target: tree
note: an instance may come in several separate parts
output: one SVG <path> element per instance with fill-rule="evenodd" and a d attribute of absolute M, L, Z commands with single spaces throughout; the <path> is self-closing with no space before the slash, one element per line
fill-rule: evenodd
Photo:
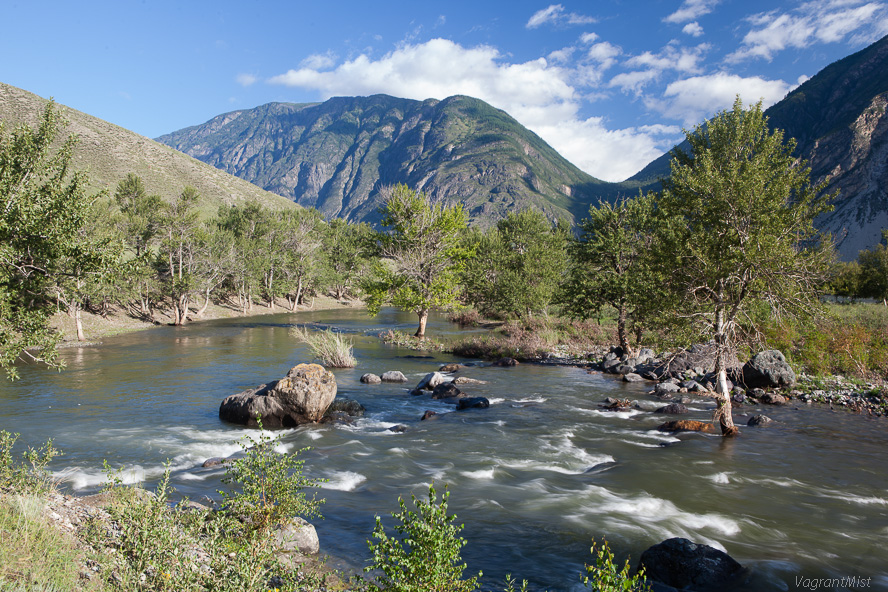
<path fill-rule="evenodd" d="M 388 302 L 401 309 L 415 312 L 420 320 L 415 337 L 424 338 L 430 310 L 455 304 L 458 292 L 458 274 L 469 254 L 459 240 L 467 225 L 467 216 L 461 204 L 449 207 L 441 203 L 434 203 L 424 192 L 414 191 L 402 183 L 391 189 L 380 211 L 383 225 L 389 231 L 379 233 L 377 239 L 380 255 L 387 260 L 375 265 L 374 276 L 365 283 L 368 310 L 375 315 L 384 303 Z"/>
<path fill-rule="evenodd" d="M 58 337 L 48 326 L 48 320 L 57 307 L 49 294 L 61 273 L 60 264 L 63 260 L 82 257 L 84 249 L 79 233 L 91 202 L 98 197 L 85 194 L 88 180 L 84 173 L 70 171 L 70 163 L 77 137 L 70 135 L 59 144 L 55 143 L 63 123 L 51 100 L 47 105 L 36 127 L 20 126 L 7 135 L 0 123 L 0 365 L 10 378 L 17 378 L 14 362 L 23 354 L 32 359 L 41 360 L 52 366 L 59 366 L 56 348 Z"/>
<path fill-rule="evenodd" d="M 454 524 L 456 516 L 447 514 L 448 491 L 444 493 L 439 504 L 434 486 L 430 484 L 427 502 L 410 495 L 416 511 L 408 510 L 403 499 L 398 497 L 400 511 L 391 514 L 398 522 L 395 529 L 404 539 L 390 538 L 386 533 L 379 516 L 372 536 L 380 541 L 376 543 L 368 542 L 373 558 L 373 564 L 364 570 L 382 572 L 368 587 L 369 592 L 472 592 L 477 589 L 479 575 L 463 580 L 461 575 L 467 566 L 461 562 L 460 550 L 465 544 L 465 540 L 458 536 L 463 526 Z"/>
<path fill-rule="evenodd" d="M 324 281 L 327 288 L 338 301 L 350 297 L 356 297 L 360 280 L 364 277 L 370 261 L 368 250 L 372 231 L 366 223 L 350 224 L 342 219 L 334 218 L 328 224 L 324 239 Z"/>
<path fill-rule="evenodd" d="M 872 249 L 861 251 L 858 256 L 859 270 L 859 287 L 860 295 L 880 300 L 888 306 L 888 230 L 882 230 L 882 241 Z"/>
<path fill-rule="evenodd" d="M 571 268 L 561 296 L 566 312 L 574 318 L 587 319 L 599 314 L 602 305 L 610 305 L 616 310 L 619 346 L 627 353 L 631 351 L 628 335 L 631 328 L 636 328 L 636 342 L 640 341 L 640 336 L 643 323 L 655 314 L 654 309 L 663 303 L 661 274 L 652 257 L 653 242 L 656 236 L 655 202 L 653 195 L 640 195 L 632 199 L 624 199 L 613 204 L 603 201 L 589 209 L 589 216 L 580 223 L 581 236 L 571 245 Z"/>
<path fill-rule="evenodd" d="M 504 317 L 529 317 L 536 313 L 546 312 L 563 277 L 567 262 L 566 250 L 570 231 L 564 222 L 550 223 L 542 213 L 532 210 L 526 210 L 518 213 L 510 213 L 493 228 L 479 238 L 472 261 L 466 266 L 465 277 L 468 299 L 485 315 Z"/>
<path fill-rule="evenodd" d="M 182 325 L 187 321 L 188 307 L 192 293 L 197 285 L 195 273 L 197 265 L 198 245 L 207 239 L 198 222 L 199 212 L 195 209 L 200 196 L 196 189 L 187 185 L 180 194 L 174 197 L 164 208 L 164 215 L 160 223 L 160 233 L 162 237 L 158 262 L 166 294 L 170 296 L 173 308 L 175 325 Z"/>
<path fill-rule="evenodd" d="M 830 196 L 821 195 L 824 184 L 811 185 L 808 165 L 793 158 L 794 140 L 784 143 L 782 130 L 770 131 L 760 103 L 746 110 L 738 97 L 731 111 L 722 111 L 708 122 L 686 133 L 690 151 L 674 150 L 670 178 L 664 180 L 658 204 L 663 216 L 676 222 L 663 232 L 659 251 L 662 264 L 672 271 L 668 283 L 680 300 L 678 314 L 715 340 L 718 401 L 717 417 L 724 435 L 737 434 L 732 419 L 726 372 L 726 357 L 734 342 L 734 331 L 739 321 L 756 305 L 766 304 L 774 315 L 810 315 L 819 308 L 818 289 L 826 274 L 831 246 L 822 240 L 812 224 L 816 216 L 829 210 Z"/>

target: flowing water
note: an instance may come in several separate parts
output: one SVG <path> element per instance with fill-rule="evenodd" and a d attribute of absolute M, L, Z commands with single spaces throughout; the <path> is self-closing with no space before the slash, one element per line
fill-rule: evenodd
<path fill-rule="evenodd" d="M 0 382 L 0 428 L 21 433 L 23 442 L 34 446 L 51 437 L 66 454 L 52 465 L 64 488 L 83 494 L 97 490 L 103 481 L 102 461 L 124 468 L 123 479 L 153 485 L 169 461 L 177 491 L 196 500 L 221 488 L 222 470 L 199 468 L 205 459 L 239 452 L 238 439 L 255 432 L 219 422 L 217 405 L 225 396 L 283 376 L 294 364 L 311 358 L 305 347 L 287 335 L 294 323 L 323 323 L 352 334 L 359 367 L 335 372 L 340 395 L 359 400 L 368 411 L 353 427 L 311 426 L 281 432 L 283 449 L 313 448 L 305 454 L 307 474 L 328 479 L 320 493 L 327 501 L 317 526 L 323 550 L 332 556 L 334 565 L 359 569 L 366 563 L 375 514 L 386 516 L 397 508 L 397 496 L 426 495 L 428 482 L 449 485 L 451 509 L 465 525 L 463 557 L 472 571 L 483 570 L 485 586 L 498 590 L 507 572 L 530 581 L 531 589 L 577 590 L 592 539 L 607 538 L 620 561 L 631 555 L 633 566 L 644 548 L 676 535 L 722 548 L 752 570 L 745 590 L 806 590 L 801 578 L 871 577 L 868 589 L 888 590 L 888 477 L 885 466 L 888 421 L 796 405 L 761 410 L 778 422 L 767 428 L 746 428 L 740 438 L 729 440 L 699 434 L 665 435 L 654 429 L 665 417 L 648 412 L 660 404 L 645 393 L 649 385 L 630 384 L 577 368 L 526 364 L 511 368 L 473 366 L 461 373 L 488 383 L 463 389 L 491 400 L 490 409 L 453 412 L 453 406 L 406 394 L 425 374 L 454 359 L 444 354 L 425 355 L 384 344 L 373 335 L 386 327 L 412 331 L 414 317 L 389 310 L 374 319 L 352 309 L 207 322 L 183 328 L 165 327 L 107 339 L 101 345 L 62 350 L 67 369 L 59 372 L 23 365 L 19 382 Z M 364 372 L 380 373 L 400 369 L 411 381 L 406 385 L 363 385 L 358 380 Z M 643 409 L 617 413 L 601 411 L 597 405 L 607 396 L 635 399 Z M 431 319 L 429 334 L 451 336 L 460 331 L 441 319 Z M 708 420 L 713 403 L 696 398 L 690 418 Z M 434 421 L 418 421 L 426 409 L 449 413 Z M 395 423 L 409 426 L 404 434 L 387 430 Z"/>

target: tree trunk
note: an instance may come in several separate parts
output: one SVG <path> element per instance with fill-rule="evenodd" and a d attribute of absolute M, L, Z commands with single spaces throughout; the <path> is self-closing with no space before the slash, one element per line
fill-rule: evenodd
<path fill-rule="evenodd" d="M 726 364 L 726 359 L 728 351 L 728 343 L 727 326 L 725 322 L 723 308 L 719 307 L 716 311 L 716 332 L 715 336 L 716 348 L 716 361 L 715 368 L 717 384 L 717 407 L 716 416 L 719 422 L 723 436 L 734 436 L 740 433 L 733 423 L 730 395 L 727 385 Z"/>
<path fill-rule="evenodd" d="M 202 317 L 206 311 L 210 302 L 210 296 L 211 288 L 207 288 L 205 294 L 205 302 L 201 308 L 196 314 L 197 317 Z"/>
<path fill-rule="evenodd" d="M 631 355 L 631 349 L 628 341 L 627 328 L 626 326 L 627 322 L 627 312 L 625 303 L 621 301 L 618 307 L 618 335 L 619 345 L 622 349 L 624 354 Z"/>
<path fill-rule="evenodd" d="M 78 341 L 85 341 L 85 335 L 83 329 L 81 310 L 80 306 L 75 304 L 74 317 L 76 328 L 76 332 Z"/>
<path fill-rule="evenodd" d="M 418 312 L 419 321 L 419 325 L 417 331 L 413 336 L 420 339 L 424 338 L 425 334 L 429 311 L 427 310 L 422 310 Z"/>

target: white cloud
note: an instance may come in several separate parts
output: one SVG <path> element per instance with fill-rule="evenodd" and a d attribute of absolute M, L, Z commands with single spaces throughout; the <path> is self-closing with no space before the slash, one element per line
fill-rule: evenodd
<path fill-rule="evenodd" d="M 301 67 L 315 70 L 328 69 L 335 66 L 337 57 L 331 50 L 323 54 L 311 54 L 300 62 Z"/>
<path fill-rule="evenodd" d="M 593 32 L 588 32 L 590 33 L 585 33 L 580 37 L 580 41 L 585 44 L 590 44 L 594 42 L 599 39 L 599 35 Z"/>
<path fill-rule="evenodd" d="M 771 61 L 775 54 L 787 48 L 805 48 L 815 43 L 833 43 L 842 41 L 852 33 L 856 34 L 852 41 L 861 35 L 868 37 L 879 32 L 882 23 L 876 16 L 885 14 L 885 5 L 878 2 L 863 3 L 858 0 L 816 0 L 803 4 L 791 12 L 773 11 L 754 15 L 747 20 L 753 28 L 743 37 L 742 46 L 726 58 L 728 62 L 737 62 L 748 59 L 760 58 Z"/>
<path fill-rule="evenodd" d="M 609 87 L 618 87 L 624 92 L 631 92 L 637 95 L 641 94 L 643 87 L 658 79 L 660 72 L 656 70 L 645 70 L 643 71 L 635 71 L 618 74 L 611 79 L 608 84 Z"/>
<path fill-rule="evenodd" d="M 691 36 L 695 37 L 699 37 L 703 35 L 703 29 L 696 20 L 687 24 L 683 27 L 682 32 Z"/>
<path fill-rule="evenodd" d="M 568 63 L 575 52 L 577 48 L 571 47 L 567 47 L 562 49 L 551 52 L 547 57 L 548 61 L 553 63 L 564 64 Z"/>
<path fill-rule="evenodd" d="M 710 13 L 720 0 L 685 0 L 681 5 L 678 10 L 664 18 L 664 22 L 673 23 L 677 24 L 694 20 L 706 14 Z"/>
<path fill-rule="evenodd" d="M 537 28 L 545 24 L 556 24 L 565 23 L 571 25 L 576 25 L 589 24 L 597 22 L 595 18 L 575 13 L 565 13 L 565 7 L 561 4 L 553 4 L 544 9 L 538 11 L 532 15 L 524 27 L 530 29 Z"/>
<path fill-rule="evenodd" d="M 762 99 L 765 108 L 783 99 L 793 86 L 781 80 L 767 80 L 760 77 L 745 77 L 724 73 L 693 77 L 670 83 L 664 92 L 661 100 L 648 98 L 645 103 L 649 108 L 660 112 L 669 117 L 683 121 L 686 126 L 698 124 L 719 110 L 731 107 L 737 95 L 747 104 L 753 104 Z"/>
<path fill-rule="evenodd" d="M 580 117 L 580 104 L 585 98 L 575 88 L 577 72 L 541 58 L 523 63 L 508 63 L 495 48 L 488 46 L 465 48 L 447 39 L 434 39 L 421 44 L 405 44 L 377 59 L 361 55 L 326 71 L 303 67 L 271 78 L 268 82 L 317 91 L 324 98 L 339 95 L 349 96 L 382 93 L 420 100 L 463 94 L 476 97 L 504 110 L 539 135 L 569 160 L 593 176 L 610 181 L 620 181 L 635 173 L 669 147 L 673 138 L 663 139 L 660 128 L 608 130 L 603 119 Z M 601 58 L 613 54 L 618 48 L 601 48 Z"/>
<path fill-rule="evenodd" d="M 251 74 L 241 73 L 236 76 L 236 82 L 242 86 L 247 87 L 253 84 L 258 81 L 258 77 Z"/>
<path fill-rule="evenodd" d="M 700 71 L 699 64 L 705 53 L 711 47 L 707 44 L 701 44 L 693 48 L 679 47 L 670 44 L 664 47 L 658 54 L 647 52 L 631 58 L 625 63 L 631 67 L 646 67 L 657 71 L 670 70 L 686 73 L 695 73 Z"/>

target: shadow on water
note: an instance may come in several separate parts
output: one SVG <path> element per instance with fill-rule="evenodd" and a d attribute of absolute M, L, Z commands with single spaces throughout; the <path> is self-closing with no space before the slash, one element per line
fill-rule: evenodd
<path fill-rule="evenodd" d="M 455 412 L 448 404 L 406 394 L 423 375 L 454 359 L 444 354 L 426 354 L 383 344 L 373 334 L 390 328 L 413 333 L 416 318 L 390 309 L 371 319 L 361 311 L 346 309 L 207 322 L 184 328 L 164 327 L 108 339 L 100 346 L 62 350 L 67 369 L 60 373 L 36 366 L 21 367 L 21 381 L 0 383 L 0 428 L 22 433 L 22 443 L 36 445 L 51 437 L 66 453 L 53 467 L 65 488 L 86 494 L 101 486 L 103 459 L 123 468 L 126 481 L 153 484 L 169 460 L 177 491 L 195 499 L 221 489 L 222 470 L 200 468 L 204 459 L 237 453 L 238 439 L 255 432 L 219 422 L 218 405 L 225 396 L 283 376 L 292 365 L 310 358 L 307 348 L 287 335 L 291 326 L 329 327 L 352 337 L 359 367 L 335 370 L 340 395 L 359 400 L 368 411 L 353 427 L 311 426 L 280 432 L 288 450 L 311 446 L 305 464 L 310 475 L 328 479 L 320 494 L 328 500 L 318 528 L 324 550 L 335 557 L 334 563 L 360 569 L 368 557 L 367 544 L 377 514 L 384 516 L 397 508 L 397 496 L 422 495 L 430 482 L 449 486 L 451 508 L 466 526 L 464 555 L 470 570 L 484 570 L 486 586 L 497 589 L 507 573 L 530 580 L 533 589 L 577 590 L 592 539 L 607 538 L 620 561 L 631 555 L 633 566 L 645 548 L 676 535 L 721 548 L 752 569 L 745 590 L 799 590 L 796 577 L 873 577 L 871 589 L 888 589 L 888 478 L 883 468 L 888 439 L 884 421 L 805 407 L 738 409 L 737 424 L 762 411 L 777 421 L 768 428 L 746 428 L 734 441 L 700 434 L 667 435 L 655 430 L 663 418 L 650 412 L 658 405 L 642 385 L 634 385 L 572 367 L 521 365 L 510 369 L 476 365 L 459 372 L 487 383 L 463 388 L 492 402 L 490 409 Z M 398 369 L 409 377 L 407 385 L 363 385 L 358 380 L 364 372 L 380 373 Z M 597 407 L 606 396 L 635 399 L 642 408 L 613 413 Z M 438 316 L 430 322 L 429 333 L 449 340 L 462 332 Z M 708 420 L 712 401 L 696 398 L 690 405 L 692 419 Z M 436 421 L 418 421 L 426 409 L 442 414 Z M 409 427 L 400 435 L 387 429 L 398 423 Z"/>

